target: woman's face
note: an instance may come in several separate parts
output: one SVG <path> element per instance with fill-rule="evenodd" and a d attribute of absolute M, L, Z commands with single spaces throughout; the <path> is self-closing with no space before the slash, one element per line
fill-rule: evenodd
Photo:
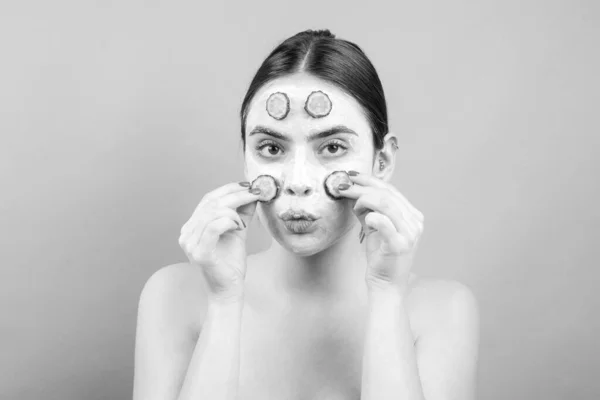
<path fill-rule="evenodd" d="M 246 124 L 245 176 L 250 182 L 259 175 L 266 174 L 273 176 L 280 184 L 280 195 L 269 204 L 259 203 L 257 210 L 260 220 L 278 242 L 286 249 L 302 256 L 313 255 L 329 247 L 347 233 L 357 221 L 352 211 L 353 205 L 349 199 L 333 200 L 325 193 L 324 180 L 332 172 L 338 170 L 371 173 L 374 149 L 371 129 L 358 102 L 335 86 L 319 79 L 305 74 L 295 74 L 269 83 L 261 88 L 250 104 Z M 298 233 L 287 227 L 280 215 L 288 210 L 303 211 L 313 214 L 318 218 L 307 232 Z M 314 91 L 324 91 L 329 97 L 332 104 L 331 112 L 325 117 L 313 118 L 304 109 L 306 99 Z M 266 100 L 274 92 L 284 92 L 290 100 L 290 111 L 284 119 L 278 120 L 269 115 L 266 108 Z"/>

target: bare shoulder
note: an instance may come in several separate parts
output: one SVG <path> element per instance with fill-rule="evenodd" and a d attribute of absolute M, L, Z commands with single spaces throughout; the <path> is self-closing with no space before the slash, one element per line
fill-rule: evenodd
<path fill-rule="evenodd" d="M 411 284 L 411 291 L 408 302 L 411 324 L 419 336 L 440 332 L 446 332 L 450 329 L 459 330 L 476 330 L 479 323 L 479 313 L 477 300 L 471 288 L 463 283 L 453 280 L 447 280 L 420 278 L 415 276 Z"/>
<path fill-rule="evenodd" d="M 418 279 L 414 283 L 413 291 L 409 295 L 409 317 L 415 338 L 415 350 L 424 397 L 431 398 L 476 399 L 475 395 L 479 341 L 479 322 L 478 305 L 472 290 L 465 284 L 451 280 Z"/>
<path fill-rule="evenodd" d="M 141 308 L 149 309 L 147 314 L 151 314 L 161 318 L 161 323 L 174 328 L 187 328 L 198 332 L 206 312 L 207 297 L 201 270 L 196 266 L 189 263 L 178 263 L 163 267 L 152 274 L 143 287 L 140 297 L 139 305 L 141 314 Z"/>
<path fill-rule="evenodd" d="M 202 271 L 193 265 L 184 262 L 163 267 L 154 272 L 146 281 L 139 298 L 135 344 L 134 399 L 175 399 L 182 383 L 205 318 L 206 300 Z"/>
<path fill-rule="evenodd" d="M 154 321 L 171 330 L 179 330 L 183 329 L 193 335 L 199 334 L 206 315 L 208 304 L 208 297 L 203 275 L 200 267 L 187 262 L 166 265 L 154 272 L 146 282 L 140 295 L 138 314 L 155 318 L 160 321 Z M 248 255 L 247 261 L 249 265 L 254 263 L 255 255 Z"/>

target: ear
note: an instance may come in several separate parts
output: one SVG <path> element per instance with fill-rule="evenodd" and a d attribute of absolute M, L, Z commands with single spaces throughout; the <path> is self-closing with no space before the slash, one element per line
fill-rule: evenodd
<path fill-rule="evenodd" d="M 398 141 L 397 137 L 394 133 L 390 132 L 384 137 L 384 144 L 382 149 L 376 151 L 373 166 L 373 175 L 386 182 L 391 178 L 395 169 L 396 151 L 398 148 Z M 383 170 L 381 167 L 383 164 Z"/>

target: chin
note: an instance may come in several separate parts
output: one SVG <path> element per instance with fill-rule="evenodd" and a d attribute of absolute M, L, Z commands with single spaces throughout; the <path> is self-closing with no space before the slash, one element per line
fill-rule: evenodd
<path fill-rule="evenodd" d="M 274 236 L 275 240 L 277 240 L 280 245 L 288 251 L 300 257 L 309 257 L 319 253 L 328 248 L 330 244 L 314 238 L 308 238 L 304 239 L 299 236 L 283 238 L 280 236 Z"/>
<path fill-rule="evenodd" d="M 304 234 L 294 234 L 289 232 L 285 227 L 275 226 L 270 226 L 269 229 L 271 235 L 280 245 L 288 251 L 300 257 L 310 257 L 330 248 L 342 238 L 352 229 L 352 225 L 342 225 L 333 227 L 329 226 L 325 227 L 321 227 L 313 232 Z"/>

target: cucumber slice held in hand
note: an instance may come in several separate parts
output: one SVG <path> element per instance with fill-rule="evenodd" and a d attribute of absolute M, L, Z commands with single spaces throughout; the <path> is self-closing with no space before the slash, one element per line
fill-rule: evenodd
<path fill-rule="evenodd" d="M 279 193 L 279 186 L 275 178 L 270 175 L 261 175 L 254 179 L 251 185 L 250 190 L 257 188 L 261 190 L 258 200 L 264 203 L 269 203 L 277 197 Z"/>
<path fill-rule="evenodd" d="M 324 184 L 325 191 L 327 195 L 335 200 L 343 199 L 337 186 L 344 183 L 348 184 L 351 186 L 354 184 L 351 180 L 348 174 L 344 171 L 334 171 L 325 179 Z"/>

